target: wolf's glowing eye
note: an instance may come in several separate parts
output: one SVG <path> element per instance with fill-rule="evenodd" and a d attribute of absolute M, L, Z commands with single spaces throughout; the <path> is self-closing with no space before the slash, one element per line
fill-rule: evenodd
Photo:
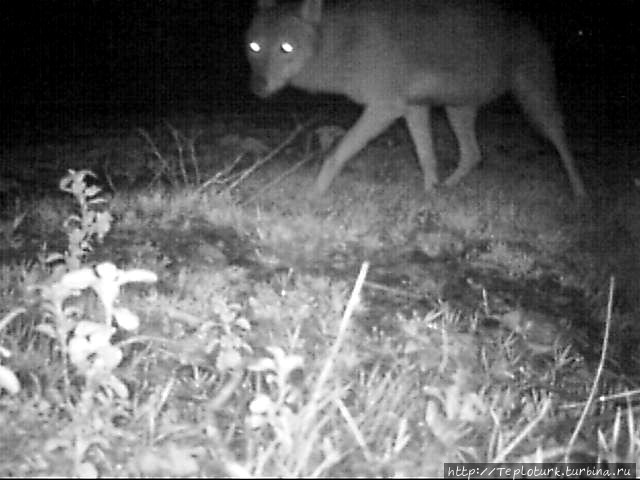
<path fill-rule="evenodd" d="M 261 51 L 261 47 L 259 43 L 254 41 L 249 43 L 249 48 L 252 52 L 257 53 Z"/>
<path fill-rule="evenodd" d="M 281 50 L 285 53 L 289 53 L 293 52 L 294 48 L 292 44 L 288 42 L 285 42 L 281 44 Z"/>

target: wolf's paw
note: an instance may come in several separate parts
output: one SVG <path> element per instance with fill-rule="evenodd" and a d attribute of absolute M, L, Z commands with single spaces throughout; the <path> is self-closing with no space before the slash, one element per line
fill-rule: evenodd
<path fill-rule="evenodd" d="M 446 187 L 452 187 L 457 185 L 469 172 L 469 170 L 464 170 L 458 169 L 446 179 L 442 184 Z"/>
<path fill-rule="evenodd" d="M 428 180 L 425 179 L 424 184 L 424 190 L 427 194 L 428 193 L 435 191 L 439 185 L 439 183 L 436 179 L 432 178 Z"/>
<path fill-rule="evenodd" d="M 323 197 L 324 196 L 324 192 L 320 190 L 315 186 L 311 188 L 304 194 L 305 199 L 310 203 L 316 203 L 320 201 Z"/>
<path fill-rule="evenodd" d="M 323 179 L 317 179 L 305 195 L 308 201 L 317 202 L 325 196 L 328 189 L 329 189 L 330 183 L 322 180 Z"/>
<path fill-rule="evenodd" d="M 587 202 L 589 201 L 589 197 L 582 182 L 580 181 L 574 181 L 572 184 L 573 194 L 574 192 L 574 197 L 580 202 Z"/>
<path fill-rule="evenodd" d="M 579 211 L 590 212 L 595 206 L 592 198 L 588 194 L 584 193 L 580 195 L 574 193 L 574 200 L 575 204 Z"/>
<path fill-rule="evenodd" d="M 307 204 L 313 209 L 325 207 L 328 203 L 331 203 L 326 194 L 326 189 L 322 189 L 315 185 L 304 194 Z"/>

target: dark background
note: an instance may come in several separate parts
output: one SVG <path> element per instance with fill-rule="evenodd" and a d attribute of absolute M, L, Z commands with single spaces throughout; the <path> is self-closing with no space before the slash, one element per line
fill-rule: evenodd
<path fill-rule="evenodd" d="M 28 125 L 52 122 L 82 123 L 103 115 L 149 114 L 158 117 L 184 111 L 248 113 L 261 103 L 248 92 L 248 67 L 244 57 L 243 32 L 249 24 L 255 0 L 46 0 L 17 2 L 2 0 L 0 12 L 0 127 L 4 134 Z M 527 14 L 553 43 L 563 103 L 571 111 L 577 102 L 602 119 L 630 118 L 638 105 L 640 50 L 638 46 L 639 23 L 633 8 L 634 0 L 589 1 L 575 0 L 504 0 L 505 7 Z M 275 102 L 281 105 L 291 99 L 300 100 L 285 93 Z"/>

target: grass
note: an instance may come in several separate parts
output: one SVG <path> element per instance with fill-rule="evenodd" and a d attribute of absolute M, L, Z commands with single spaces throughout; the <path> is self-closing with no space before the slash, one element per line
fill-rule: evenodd
<path fill-rule="evenodd" d="M 97 135 L 60 146 L 55 163 L 40 164 L 40 177 L 59 178 L 61 165 L 70 170 L 59 183 L 39 184 L 23 170 L 12 200 L 5 196 L 1 237 L 0 406 L 2 475 L 164 476 L 374 476 L 443 475 L 445 462 L 637 461 L 640 435 L 635 417 L 638 358 L 629 348 L 634 314 L 608 280 L 620 263 L 590 247 L 614 221 L 573 204 L 561 168 L 549 158 L 526 161 L 540 147 L 525 135 L 507 131 L 505 143 L 489 138 L 485 164 L 458 188 L 423 194 L 418 168 L 405 142 L 389 136 L 377 141 L 348 165 L 322 203 L 312 205 L 302 199 L 316 171 L 310 164 L 318 150 L 326 149 L 340 130 L 302 125 L 289 132 L 207 125 L 181 129 L 174 123 L 135 132 L 121 140 Z M 10 155 L 40 158 L 34 146 L 14 150 Z M 436 144 L 441 159 L 455 155 L 445 140 Z"/>

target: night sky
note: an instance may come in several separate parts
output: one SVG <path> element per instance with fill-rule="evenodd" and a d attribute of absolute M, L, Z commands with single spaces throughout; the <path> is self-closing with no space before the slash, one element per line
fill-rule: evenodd
<path fill-rule="evenodd" d="M 243 32 L 250 22 L 255 0 L 132 0 L 22 1 L 3 0 L 0 25 L 0 98 L 4 130 L 21 122 L 61 112 L 82 112 L 81 118 L 103 114 L 149 113 L 159 115 L 182 110 L 209 112 L 249 112 L 258 101 L 251 96 L 248 87 L 248 67 L 244 57 Z M 526 13 L 553 43 L 561 89 L 570 89 L 571 97 L 624 107 L 632 114 L 639 97 L 640 29 L 636 14 L 632 10 L 634 0 L 593 1 L 513 0 L 505 2 L 510 8 Z"/>

